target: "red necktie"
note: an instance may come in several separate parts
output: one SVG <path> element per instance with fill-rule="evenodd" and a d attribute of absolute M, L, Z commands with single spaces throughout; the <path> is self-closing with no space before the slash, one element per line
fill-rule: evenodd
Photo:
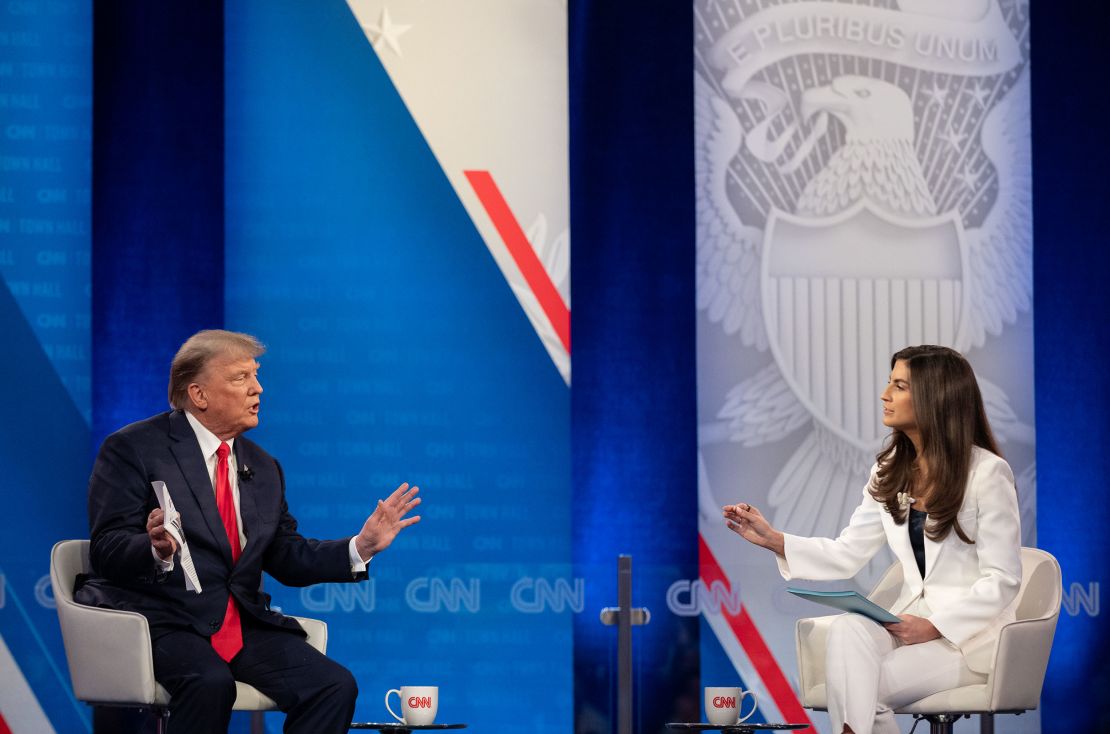
<path fill-rule="evenodd" d="M 222 442 L 217 450 L 218 460 L 216 474 L 216 497 L 218 509 L 231 547 L 233 562 L 237 562 L 241 554 L 237 519 L 230 481 L 228 456 L 230 452 L 229 446 Z M 222 627 L 211 637 L 211 642 L 218 655 L 229 663 L 243 647 L 242 631 L 239 611 L 233 596 L 229 595 L 227 606 Z"/>

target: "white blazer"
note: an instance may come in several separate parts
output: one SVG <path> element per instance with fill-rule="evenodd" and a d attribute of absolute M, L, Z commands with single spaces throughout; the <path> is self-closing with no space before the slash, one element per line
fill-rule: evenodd
<path fill-rule="evenodd" d="M 1003 459 L 977 446 L 973 450 L 965 496 L 957 517 L 961 528 L 974 544 L 963 543 L 953 529 L 942 542 L 934 542 L 925 535 L 926 575 L 921 577 L 909 538 L 908 522 L 897 526 L 883 505 L 874 500 L 865 486 L 862 501 L 837 539 L 799 537 L 785 533 L 785 558 L 777 555 L 780 572 L 785 579 L 833 580 L 853 577 L 878 551 L 886 541 L 903 567 L 903 588 L 891 611 L 898 615 L 919 599 L 923 599 L 931 611 L 928 617 L 943 637 L 961 650 L 970 669 L 986 674 L 993 665 L 993 653 L 1001 625 L 1015 620 L 1014 607 L 1021 580 L 1019 509 L 1012 470 Z M 872 479 L 878 467 L 872 467 Z"/>

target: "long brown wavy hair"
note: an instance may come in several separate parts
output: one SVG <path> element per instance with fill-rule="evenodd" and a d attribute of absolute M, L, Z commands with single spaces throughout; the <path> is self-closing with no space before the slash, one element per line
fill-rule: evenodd
<path fill-rule="evenodd" d="M 961 354 L 947 347 L 923 345 L 902 349 L 891 357 L 891 370 L 898 361 L 904 361 L 910 373 L 910 392 L 921 442 L 922 454 L 929 471 L 928 481 L 932 488 L 928 496 L 929 522 L 925 530 L 932 541 L 944 540 L 952 529 L 964 543 L 974 544 L 957 522 L 957 514 L 963 502 L 974 445 L 1001 456 L 988 422 L 981 394 L 971 366 Z M 908 510 L 900 507 L 897 498 L 898 492 L 911 492 L 918 477 L 915 462 L 918 454 L 913 443 L 903 431 L 895 429 L 886 440 L 883 449 L 877 456 L 878 469 L 869 491 L 876 501 L 882 503 L 899 526 L 906 521 Z"/>

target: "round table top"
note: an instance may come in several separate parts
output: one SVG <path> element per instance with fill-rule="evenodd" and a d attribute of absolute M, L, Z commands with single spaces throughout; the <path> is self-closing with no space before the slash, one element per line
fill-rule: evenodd
<path fill-rule="evenodd" d="M 424 725 L 406 724 L 398 722 L 382 722 L 378 723 L 370 722 L 359 722 L 350 724 L 349 730 L 376 730 L 380 732 L 392 732 L 401 733 L 405 732 L 462 729 L 467 728 L 466 724 L 459 723 L 445 724 L 430 724 Z"/>
<path fill-rule="evenodd" d="M 747 734 L 760 730 L 793 730 L 809 728 L 808 724 L 769 723 L 743 722 L 738 724 L 728 725 L 718 725 L 706 723 L 669 723 L 665 725 L 670 729 L 689 731 L 714 731 L 718 730 L 727 734 Z"/>

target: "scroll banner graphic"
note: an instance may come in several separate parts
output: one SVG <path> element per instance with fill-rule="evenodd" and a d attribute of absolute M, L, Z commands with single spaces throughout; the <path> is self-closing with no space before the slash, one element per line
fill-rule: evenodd
<path fill-rule="evenodd" d="M 894 352 L 910 344 L 941 343 L 965 353 L 976 372 L 994 431 L 1017 477 L 1024 545 L 1036 545 L 1036 478 L 1033 390 L 1031 195 L 1027 5 L 990 0 L 877 2 L 695 2 L 695 142 L 697 221 L 696 296 L 698 314 L 699 534 L 711 566 L 703 569 L 702 584 L 720 583 L 742 607 L 741 617 L 711 599 L 701 610 L 711 634 L 702 636 L 702 678 L 706 685 L 742 685 L 759 693 L 760 715 L 765 721 L 811 721 L 820 730 L 828 729 L 828 717 L 799 709 L 793 624 L 821 612 L 787 593 L 771 556 L 726 530 L 720 506 L 742 500 L 757 506 L 778 530 L 804 536 L 834 537 L 848 523 L 885 435 L 879 398 Z M 885 548 L 861 573 L 847 583 L 865 594 L 892 560 Z M 1000 731 L 1039 731 L 1039 715 L 998 722 Z"/>
<path fill-rule="evenodd" d="M 997 6 L 991 5 L 987 13 L 977 20 L 963 20 L 869 7 L 845 6 L 827 2 L 801 2 L 766 9 L 728 32 L 713 46 L 710 57 L 716 68 L 729 69 L 722 86 L 731 93 L 738 94 L 757 71 L 783 59 L 808 53 L 823 53 L 859 56 L 941 73 L 980 76 L 1004 73 L 1021 62 L 1021 53 Z"/>

